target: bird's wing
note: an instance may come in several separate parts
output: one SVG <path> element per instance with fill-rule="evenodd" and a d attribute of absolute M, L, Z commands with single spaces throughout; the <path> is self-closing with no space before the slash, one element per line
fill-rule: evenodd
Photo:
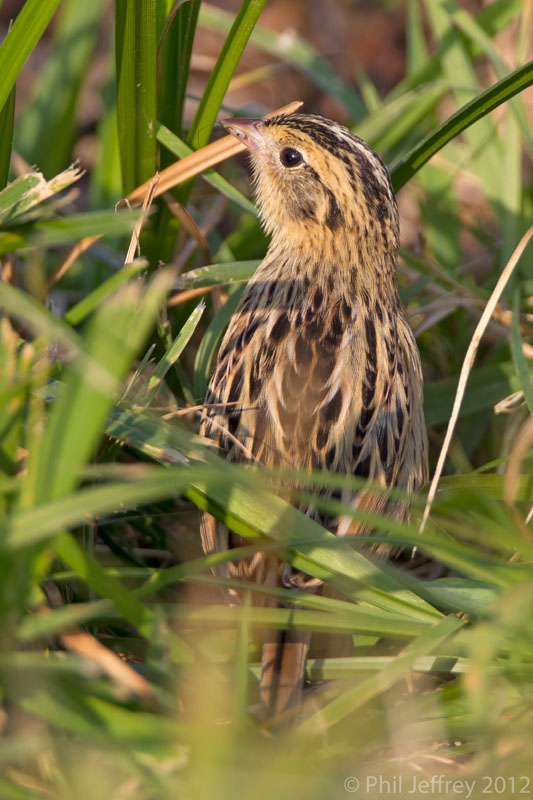
<path fill-rule="evenodd" d="M 421 408 L 422 381 L 418 353 L 410 328 L 400 312 L 388 315 L 386 311 L 369 309 L 358 313 L 357 306 L 342 298 L 324 308 L 319 292 L 307 293 L 305 301 L 288 306 L 286 287 L 278 305 L 270 296 L 268 309 L 248 307 L 245 296 L 223 340 L 217 367 L 210 383 L 202 433 L 215 441 L 229 459 L 302 470 L 321 469 L 365 478 L 383 486 L 397 486 L 413 492 L 425 481 L 426 458 L 425 429 Z M 349 497 L 349 502 L 367 510 L 401 514 L 401 510 L 380 495 L 362 491 Z M 204 546 L 210 551 L 226 548 L 228 542 L 211 523 L 203 523 Z M 340 534 L 357 533 L 363 529 L 345 521 L 337 528 Z"/>

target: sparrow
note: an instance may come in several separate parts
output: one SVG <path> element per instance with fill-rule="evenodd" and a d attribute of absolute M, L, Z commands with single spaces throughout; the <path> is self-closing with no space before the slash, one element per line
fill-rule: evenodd
<path fill-rule="evenodd" d="M 264 259 L 250 280 L 223 339 L 206 396 L 200 434 L 214 442 L 227 460 L 305 472 L 320 470 L 367 479 L 369 485 L 349 498 L 353 507 L 404 519 L 409 513 L 408 505 L 371 491 L 371 484 L 415 493 L 428 479 L 427 438 L 423 410 L 423 382 L 418 348 L 399 301 L 396 273 L 399 238 L 399 214 L 387 167 L 369 145 L 338 123 L 315 115 L 295 114 L 262 119 L 237 118 L 222 120 L 223 127 L 247 146 L 250 154 L 254 186 L 263 226 L 271 241 Z M 310 636 L 304 632 L 266 632 L 262 652 L 260 697 L 264 719 L 276 718 L 300 700 Z M 224 567 L 224 575 L 269 586 L 324 591 L 320 581 L 298 572 L 271 552 L 262 552 Z M 243 544 L 243 539 L 203 512 L 200 525 L 203 550 L 208 554 Z M 312 506 L 304 510 L 339 536 L 354 536 L 368 531 L 352 517 L 320 518 Z M 234 592 L 230 602 L 240 602 Z"/>

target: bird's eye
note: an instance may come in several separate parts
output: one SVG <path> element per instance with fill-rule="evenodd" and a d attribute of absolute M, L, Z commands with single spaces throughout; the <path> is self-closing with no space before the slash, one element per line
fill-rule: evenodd
<path fill-rule="evenodd" d="M 280 160 L 283 166 L 291 168 L 297 166 L 303 162 L 303 157 L 299 151 L 293 148 L 287 147 L 280 151 Z"/>

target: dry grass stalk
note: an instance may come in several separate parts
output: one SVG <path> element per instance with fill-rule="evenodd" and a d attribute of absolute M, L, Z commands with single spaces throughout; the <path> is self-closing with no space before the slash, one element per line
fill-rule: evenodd
<path fill-rule="evenodd" d="M 64 648 L 94 663 L 112 681 L 123 696 L 128 697 L 135 696 L 143 698 L 147 705 L 155 711 L 159 707 L 152 687 L 149 682 L 116 654 L 104 645 L 92 635 L 78 627 L 71 627 L 58 634 L 58 638 Z M 45 592 L 53 609 L 63 606 L 63 600 L 56 586 L 48 583 L 45 586 Z M 51 613 L 51 609 L 43 606 L 38 613 L 44 616 Z"/>
<path fill-rule="evenodd" d="M 79 257 L 101 238 L 100 236 L 91 236 L 83 238 L 80 242 L 76 243 L 67 256 L 50 275 L 47 285 L 47 291 L 49 292 L 58 281 L 64 276 Z"/>
<path fill-rule="evenodd" d="M 459 414 L 467 383 L 480 342 L 500 298 L 524 250 L 533 234 L 533 226 L 523 236 L 501 274 L 475 330 L 465 356 L 460 375 L 451 415 L 433 478 L 430 487 L 420 527 L 418 532 L 423 533 L 434 500 L 439 482 L 447 456 Z"/>
<path fill-rule="evenodd" d="M 155 197 L 159 196 L 177 185 L 186 181 L 209 168 L 237 154 L 245 151 L 246 147 L 232 136 L 228 135 L 192 153 L 161 171 L 160 176 L 160 181 Z M 127 201 L 133 206 L 138 205 L 143 201 L 149 181 L 134 189 L 128 196 Z M 294 101 L 266 115 L 270 117 L 282 113 L 293 113 L 304 104 L 300 101 Z"/>
<path fill-rule="evenodd" d="M 506 504 L 512 506 L 515 500 L 520 484 L 520 478 L 522 463 L 533 444 L 533 416 L 529 416 L 521 428 L 516 438 L 513 451 L 509 459 L 505 473 L 503 497 Z"/>
<path fill-rule="evenodd" d="M 141 217 L 136 224 L 131 239 L 127 254 L 124 262 L 124 266 L 132 263 L 139 245 L 139 239 L 147 218 L 160 179 L 160 175 L 157 171 L 151 180 L 150 180 L 146 194 L 143 201 Z"/>
<path fill-rule="evenodd" d="M 184 182 L 205 170 L 247 149 L 232 136 L 225 136 L 175 163 L 160 172 L 158 185 L 152 200 L 179 184 Z M 84 238 L 73 247 L 66 258 L 50 276 L 47 286 L 48 291 L 65 275 L 75 261 L 95 243 L 100 237 L 95 236 Z M 150 189 L 152 178 L 131 192 L 126 199 L 130 205 L 137 206 L 143 203 Z M 280 113 L 293 113 L 304 104 L 300 101 L 294 101 L 265 116 L 274 116 Z"/>
<path fill-rule="evenodd" d="M 176 201 L 172 195 L 166 192 L 163 196 L 169 210 L 182 224 L 191 237 L 198 245 L 202 253 L 204 265 L 211 263 L 211 255 L 208 242 L 203 232 L 190 213 L 186 208 Z"/>
<path fill-rule="evenodd" d="M 197 297 L 201 296 L 210 292 L 216 287 L 213 286 L 209 286 L 205 287 L 201 287 L 181 292 L 172 296 L 167 303 L 167 308 L 175 307 Z"/>

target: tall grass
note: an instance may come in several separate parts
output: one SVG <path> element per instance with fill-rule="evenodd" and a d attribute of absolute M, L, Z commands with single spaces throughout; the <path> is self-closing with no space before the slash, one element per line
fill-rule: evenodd
<path fill-rule="evenodd" d="M 413 559 L 377 563 L 334 537 L 275 494 L 277 473 L 267 483 L 249 470 L 226 464 L 196 436 L 198 413 L 218 343 L 245 284 L 267 249 L 237 164 L 203 172 L 202 155 L 195 163 L 201 182 L 172 169 L 176 182 L 147 209 L 115 208 L 115 203 L 160 170 L 206 145 L 236 74 L 245 47 L 296 71 L 339 105 L 339 115 L 388 161 L 403 209 L 417 219 L 424 237 L 403 246 L 400 287 L 418 337 L 426 378 L 425 404 L 433 465 L 437 459 L 466 350 L 495 283 L 532 218 L 530 112 L 522 92 L 533 83 L 533 65 L 527 62 L 532 4 L 518 0 L 497 0 L 474 16 L 452 0 L 409 0 L 406 13 L 407 75 L 384 98 L 360 68 L 356 84 L 339 77 L 327 59 L 299 35 L 279 34 L 257 22 L 264 2 L 244 0 L 237 16 L 198 0 L 117 0 L 117 4 L 27 0 L 0 48 L 0 262 L 0 560 L 1 798 L 226 798 L 307 797 L 407 795 L 414 781 L 445 779 L 473 782 L 474 796 L 531 792 L 532 576 L 532 256 L 526 249 L 490 322 L 468 382 L 447 467 L 423 535 L 417 531 L 425 497 L 419 497 L 411 524 L 373 516 L 371 540 L 400 544 Z M 265 730 L 253 716 L 259 672 L 256 630 L 265 625 L 353 635 L 351 657 L 309 659 L 307 703 L 301 722 L 284 731 Z M 343 600 L 299 594 L 297 610 L 255 608 L 250 598 L 257 590 L 287 600 L 287 592 L 215 577 L 211 567 L 265 548 L 341 590 Z M 93 144 L 99 155 L 86 175 L 71 167 L 87 71 L 107 47 L 107 74 Z M 199 547 L 196 507 L 208 509 L 249 541 L 245 548 L 204 558 Z M 200 98 L 187 94 L 197 26 L 218 34 L 221 50 Z M 25 107 L 13 113 L 17 79 L 55 12 L 52 45 Z M 244 604 L 231 608 L 217 603 L 219 585 L 241 589 Z M 299 476 L 306 493 L 317 483 L 351 483 L 334 475 Z M 514 39 L 513 64 L 500 49 L 502 31 Z M 124 265 L 132 234 L 139 257 Z M 331 502 L 330 509 L 364 516 Z"/>

